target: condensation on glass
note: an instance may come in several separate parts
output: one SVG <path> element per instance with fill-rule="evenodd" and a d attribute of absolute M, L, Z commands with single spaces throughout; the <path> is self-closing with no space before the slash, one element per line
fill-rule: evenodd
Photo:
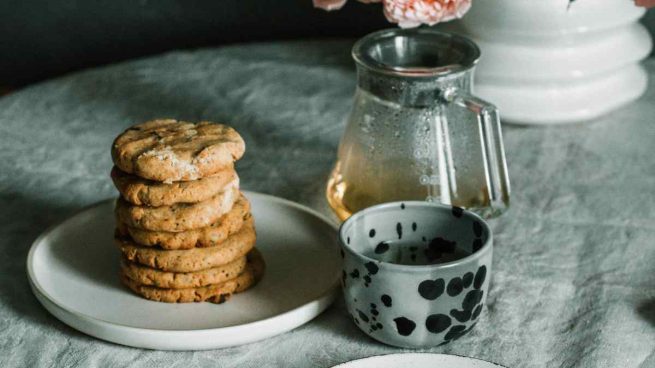
<path fill-rule="evenodd" d="M 508 208 L 510 190 L 498 112 L 493 105 L 472 95 L 473 70 L 480 54 L 478 47 L 467 38 L 430 29 L 395 29 L 377 32 L 364 37 L 355 44 L 352 54 L 357 66 L 358 84 L 352 111 L 339 147 L 337 161 L 328 183 L 327 197 L 331 207 L 342 220 L 359 210 L 378 203 L 401 200 L 420 200 L 435 201 L 470 209 L 486 217 L 498 216 Z"/>

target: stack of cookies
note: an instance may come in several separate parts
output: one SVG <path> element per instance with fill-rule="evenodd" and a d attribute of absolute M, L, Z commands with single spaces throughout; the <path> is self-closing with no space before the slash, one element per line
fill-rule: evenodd
<path fill-rule="evenodd" d="M 245 150 L 244 141 L 235 130 L 225 125 L 203 122 L 196 124 L 171 120 L 155 120 L 131 127 L 117 137 L 112 146 L 112 157 L 115 165 L 111 174 L 114 183 L 121 194 L 116 203 L 117 226 L 115 240 L 123 255 L 121 262 L 121 281 L 137 294 L 151 300 L 167 302 L 224 302 L 233 294 L 246 290 L 260 279 L 264 270 L 264 262 L 255 247 L 256 235 L 249 202 L 239 190 L 239 179 L 234 169 L 234 162 L 242 156 Z"/>

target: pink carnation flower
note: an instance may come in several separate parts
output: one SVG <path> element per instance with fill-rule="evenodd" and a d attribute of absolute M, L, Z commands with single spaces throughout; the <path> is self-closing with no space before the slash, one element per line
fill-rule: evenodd
<path fill-rule="evenodd" d="M 388 20 L 393 23 L 398 23 L 399 27 L 406 28 L 415 27 L 422 24 L 433 25 L 437 23 L 451 20 L 457 18 L 461 18 L 469 9 L 471 5 L 471 0 L 358 0 L 363 3 L 371 3 L 384 2 L 384 13 Z M 344 6 L 347 0 L 313 0 L 314 6 L 328 11 L 337 10 Z M 639 1 L 655 1 L 655 0 L 636 0 Z"/>
<path fill-rule="evenodd" d="M 407 28 L 416 27 L 422 24 L 432 25 L 457 18 L 461 18 L 469 9 L 471 5 L 471 0 L 384 0 L 384 11 L 385 15 L 390 22 L 397 23 L 402 28 Z"/>

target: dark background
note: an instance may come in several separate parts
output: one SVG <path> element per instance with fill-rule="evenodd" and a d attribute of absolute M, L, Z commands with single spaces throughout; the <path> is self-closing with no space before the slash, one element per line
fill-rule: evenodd
<path fill-rule="evenodd" d="M 334 37 L 359 37 L 369 32 L 390 26 L 384 18 L 380 4 L 365 5 L 352 0 L 340 11 L 328 12 L 313 8 L 311 0 L 117 0 L 111 1 L 83 0 L 38 1 L 33 0 L 2 0 L 0 7 L 0 88 L 10 89 L 79 69 L 162 52 L 173 49 L 212 46 L 231 43 L 301 38 Z M 645 20 L 655 30 L 655 14 L 651 11 Z"/>
<path fill-rule="evenodd" d="M 300 38 L 359 36 L 389 26 L 382 13 L 380 4 L 366 5 L 351 0 L 341 11 L 329 12 L 313 8 L 311 0 L 155 0 L 115 0 L 111 1 L 81 0 L 59 1 L 3 0 L 0 4 L 0 84 L 15 87 L 74 70 L 179 48 L 192 48 L 240 42 Z"/>

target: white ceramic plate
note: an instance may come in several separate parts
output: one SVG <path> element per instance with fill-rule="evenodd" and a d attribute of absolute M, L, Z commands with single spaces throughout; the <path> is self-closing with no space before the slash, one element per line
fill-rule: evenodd
<path fill-rule="evenodd" d="M 452 355 L 440 354 L 416 353 L 409 353 L 405 354 L 394 354 L 377 356 L 356 360 L 338 365 L 332 368 L 396 368 L 401 367 L 424 368 L 503 368 L 503 366 L 480 360 L 471 358 Z"/>
<path fill-rule="evenodd" d="M 119 251 L 113 243 L 114 220 L 113 213 L 113 200 L 103 201 L 84 210 L 42 234 L 33 244 L 27 259 L 28 273 L 33 292 L 46 309 L 61 321 L 82 332 L 101 339 L 125 345 L 144 348 L 168 350 L 194 350 L 220 348 L 248 343 L 286 332 L 313 319 L 330 305 L 336 294 L 341 261 L 336 244 L 336 228 L 331 222 L 312 210 L 289 201 L 267 195 L 245 192 L 251 203 L 258 236 L 257 244 L 267 264 L 266 274 L 256 287 L 233 297 L 229 302 L 219 305 L 208 303 L 172 304 L 148 301 L 133 294 L 119 283 Z"/>

